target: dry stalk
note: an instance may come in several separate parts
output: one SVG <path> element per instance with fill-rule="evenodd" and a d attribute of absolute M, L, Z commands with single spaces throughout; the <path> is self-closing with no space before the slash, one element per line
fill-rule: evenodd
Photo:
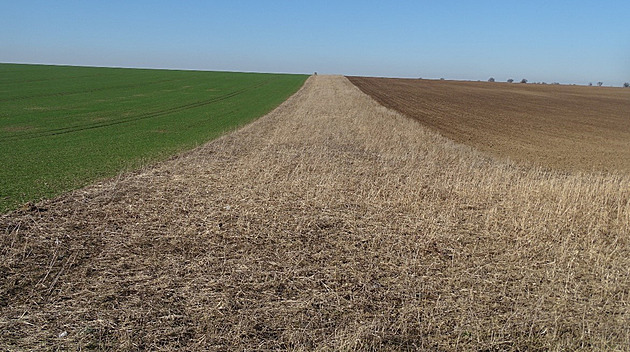
<path fill-rule="evenodd" d="M 485 156 L 467 146 L 457 144 L 427 130 L 417 122 L 378 105 L 344 78 L 318 75 L 310 78 L 302 89 L 272 113 L 235 132 L 164 163 L 97 184 L 40 205 L 49 211 L 34 214 L 22 211 L 0 216 L 0 345 L 8 349 L 218 350 L 627 350 L 630 345 L 630 178 L 625 174 L 566 173 L 521 166 Z"/>

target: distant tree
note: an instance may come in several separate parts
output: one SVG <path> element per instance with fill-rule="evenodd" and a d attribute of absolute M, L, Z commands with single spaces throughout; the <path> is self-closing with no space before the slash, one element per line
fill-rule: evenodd
<path fill-rule="evenodd" d="M 488 79 L 488 82 L 495 82 L 495 78 L 491 77 Z"/>
<path fill-rule="evenodd" d="M 511 79 L 511 78 L 506 81 L 509 83 L 513 83 L 514 81 L 514 79 Z"/>
<path fill-rule="evenodd" d="M 623 87 L 628 88 L 630 87 L 630 83 L 626 82 L 623 84 Z"/>
<path fill-rule="evenodd" d="M 597 86 L 599 87 L 603 86 L 603 82 L 597 82 Z"/>
<path fill-rule="evenodd" d="M 440 78 L 440 80 L 445 80 L 445 78 Z"/>
<path fill-rule="evenodd" d="M 589 82 L 588 86 L 593 86 L 593 83 L 591 82 Z"/>
<path fill-rule="evenodd" d="M 524 78 L 519 82 L 525 84 L 529 81 L 528 80 Z"/>

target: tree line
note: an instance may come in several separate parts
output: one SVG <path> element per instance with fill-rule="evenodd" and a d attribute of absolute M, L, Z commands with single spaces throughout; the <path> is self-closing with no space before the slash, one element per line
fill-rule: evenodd
<path fill-rule="evenodd" d="M 624 88 L 630 88 L 630 84 L 629 82 L 625 82 L 623 85 Z M 524 78 L 519 82 L 523 84 L 529 83 L 528 82 L 528 80 Z M 496 82 L 496 81 L 494 77 L 490 77 L 488 80 L 488 82 Z M 600 81 L 601 82 L 597 82 L 597 86 L 599 87 L 603 86 L 604 83 Z M 511 78 L 506 80 L 509 83 L 513 83 L 514 81 L 515 80 Z M 589 82 L 588 86 L 593 86 L 593 82 Z M 555 85 L 560 84 L 557 82 L 551 83 Z M 541 84 L 546 84 L 545 82 L 541 82 Z"/>

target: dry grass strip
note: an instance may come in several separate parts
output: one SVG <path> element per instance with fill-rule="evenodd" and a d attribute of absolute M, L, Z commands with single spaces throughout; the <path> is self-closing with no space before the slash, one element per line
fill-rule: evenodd
<path fill-rule="evenodd" d="M 487 158 L 468 147 L 458 145 L 377 104 L 342 77 L 312 76 L 299 92 L 273 112 L 238 131 L 157 166 L 129 174 L 0 217 L 0 345 L 6 349 L 225 350 L 276 350 L 627 350 L 630 345 L 630 176 L 621 174 L 600 175 L 543 171 Z"/>

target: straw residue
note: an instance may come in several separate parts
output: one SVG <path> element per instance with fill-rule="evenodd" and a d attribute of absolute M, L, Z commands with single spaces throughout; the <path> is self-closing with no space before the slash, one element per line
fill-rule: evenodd
<path fill-rule="evenodd" d="M 0 343 L 9 349 L 222 350 L 463 350 L 626 349 L 630 344 L 630 245 L 630 178 L 622 174 L 600 175 L 546 171 L 496 161 L 426 130 L 423 126 L 377 104 L 343 77 L 312 76 L 302 89 L 272 113 L 231 134 L 159 165 L 129 174 L 0 217 Z"/>

